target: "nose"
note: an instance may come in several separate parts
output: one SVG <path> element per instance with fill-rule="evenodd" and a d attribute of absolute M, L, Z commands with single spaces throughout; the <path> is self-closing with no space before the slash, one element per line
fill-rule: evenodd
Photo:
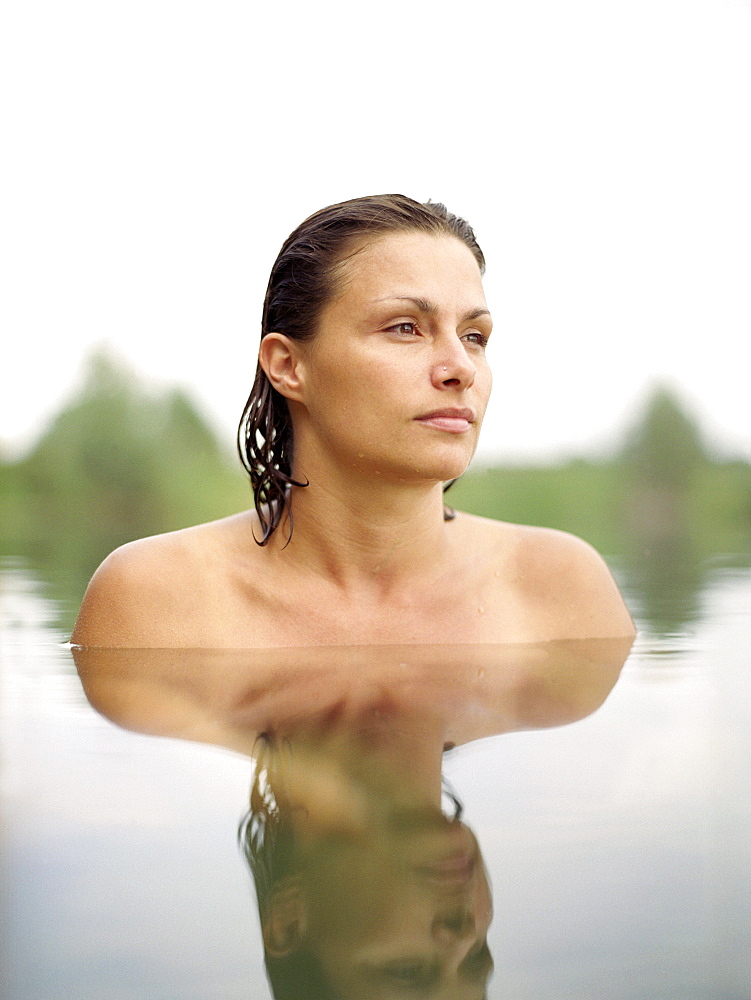
<path fill-rule="evenodd" d="M 476 368 L 460 340 L 454 334 L 447 343 L 442 341 L 441 350 L 437 352 L 436 362 L 432 371 L 432 383 L 437 388 L 468 388 L 472 386 L 475 380 Z"/>
<path fill-rule="evenodd" d="M 474 935 L 476 925 L 474 915 L 464 908 L 454 910 L 439 914 L 435 917 L 431 928 L 433 937 L 438 943 L 451 944 L 465 941 Z"/>

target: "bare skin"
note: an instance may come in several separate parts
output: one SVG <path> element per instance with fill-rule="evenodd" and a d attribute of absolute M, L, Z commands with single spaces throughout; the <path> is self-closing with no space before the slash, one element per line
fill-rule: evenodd
<path fill-rule="evenodd" d="M 558 532 L 499 523 L 460 514 L 444 526 L 448 541 L 443 559 L 424 574 L 406 574 L 402 583 L 383 587 L 376 571 L 357 588 L 347 587 L 314 572 L 279 572 L 285 553 L 258 548 L 252 539 L 255 514 L 246 513 L 211 524 L 133 543 L 113 553 L 98 570 L 86 594 L 71 642 L 88 646 L 241 648 L 398 643 L 523 643 L 572 638 L 633 636 L 633 624 L 607 568 L 598 555 L 582 541 Z"/>
<path fill-rule="evenodd" d="M 443 519 L 442 483 L 463 473 L 474 451 L 492 382 L 484 348 L 491 329 L 479 271 L 470 251 L 457 239 L 417 233 L 389 234 L 365 247 L 346 264 L 346 284 L 324 308 L 315 339 L 302 344 L 274 332 L 263 339 L 260 360 L 273 386 L 287 399 L 294 426 L 295 476 L 311 483 L 292 492 L 294 531 L 288 545 L 289 524 L 283 521 L 265 548 L 254 542 L 261 534 L 255 512 L 136 542 L 117 550 L 100 566 L 87 591 L 72 637 L 73 644 L 109 647 L 259 648 L 327 645 L 505 643 L 634 636 L 633 623 L 605 563 L 586 543 L 565 533 L 492 521 L 463 514 L 448 522 Z"/>

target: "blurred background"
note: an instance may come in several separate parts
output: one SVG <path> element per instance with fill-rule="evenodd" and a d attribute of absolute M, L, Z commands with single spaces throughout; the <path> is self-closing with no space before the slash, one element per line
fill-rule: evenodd
<path fill-rule="evenodd" d="M 473 469 L 448 495 L 455 506 L 494 517 L 573 530 L 599 548 L 629 578 L 646 621 L 677 630 L 690 618 L 705 567 L 714 559 L 746 558 L 751 551 L 751 424 L 746 347 L 751 331 L 751 59 L 751 6 L 746 0 L 502 1 L 494 5 L 427 3 L 253 5 L 234 0 L 186 4 L 163 0 L 125 4 L 9 2 L 0 11 L 2 170 L 3 384 L 0 394 L 0 554 L 30 566 L 59 604 L 61 634 L 68 632 L 86 582 L 100 559 L 122 541 L 228 514 L 249 504 L 251 495 L 233 453 L 234 431 L 255 370 L 261 302 L 270 267 L 286 234 L 314 209 L 348 197 L 391 190 L 442 201 L 473 224 L 488 261 L 486 292 L 496 325 L 490 350 L 496 388 Z"/>
<path fill-rule="evenodd" d="M 266 997 L 251 889 L 235 852 L 234 831 L 247 801 L 247 762 L 216 749 L 132 735 L 93 715 L 63 647 L 91 572 L 112 548 L 130 539 L 222 516 L 250 505 L 250 491 L 234 452 L 235 429 L 255 371 L 261 306 L 269 270 L 285 237 L 306 215 L 335 200 L 388 191 L 441 201 L 471 222 L 487 257 L 486 294 L 496 325 L 489 352 L 496 385 L 473 468 L 446 496 L 454 506 L 494 517 L 572 530 L 600 549 L 615 572 L 640 630 L 635 655 L 603 710 L 581 724 L 458 749 L 448 772 L 475 823 L 497 889 L 492 997 L 596 996 L 660 998 L 747 1000 L 749 976 L 751 553 L 751 413 L 747 354 L 751 331 L 751 4 L 748 0 L 384 0 L 374 3 L 228 0 L 3 0 L 0 9 L 0 735 L 4 898 L 0 994 L 10 1000 Z"/>

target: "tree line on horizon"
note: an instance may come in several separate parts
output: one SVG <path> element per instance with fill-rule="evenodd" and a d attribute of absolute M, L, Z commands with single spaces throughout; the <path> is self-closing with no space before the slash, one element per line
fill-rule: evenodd
<path fill-rule="evenodd" d="M 248 507 L 252 501 L 248 480 L 231 450 L 219 440 L 189 395 L 180 387 L 152 392 L 125 365 L 100 351 L 90 358 L 83 388 L 58 414 L 26 455 L 15 461 L 0 461 L 0 555 L 20 557 L 65 581 L 65 588 L 77 602 L 94 568 L 110 550 L 128 540 L 218 518 Z M 751 463 L 714 456 L 697 421 L 674 391 L 657 384 L 636 421 L 610 455 L 596 459 L 581 457 L 551 465 L 499 466 L 468 471 L 445 496 L 449 506 L 488 517 L 567 530 L 586 539 L 601 552 L 644 565 L 675 567 L 676 553 L 684 567 L 715 553 L 751 553 Z"/>

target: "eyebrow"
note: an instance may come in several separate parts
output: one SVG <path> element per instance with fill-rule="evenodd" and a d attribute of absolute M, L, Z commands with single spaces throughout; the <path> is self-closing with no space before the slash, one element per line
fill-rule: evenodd
<path fill-rule="evenodd" d="M 389 301 L 397 301 L 410 302 L 419 310 L 429 315 L 435 315 L 438 311 L 438 307 L 433 303 L 420 297 L 404 296 L 388 296 L 374 301 L 378 303 Z M 485 307 L 479 307 L 466 313 L 462 318 L 462 322 L 468 322 L 483 316 L 490 316 L 489 310 Z"/>

